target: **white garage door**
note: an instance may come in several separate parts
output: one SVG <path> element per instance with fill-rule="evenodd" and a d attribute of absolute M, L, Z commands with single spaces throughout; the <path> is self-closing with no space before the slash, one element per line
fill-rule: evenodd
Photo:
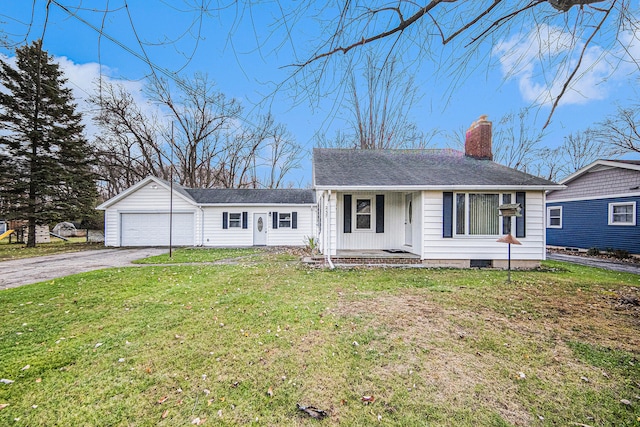
<path fill-rule="evenodd" d="M 121 246 L 169 246 L 169 230 L 170 218 L 168 213 L 121 213 Z M 174 213 L 172 224 L 173 232 L 171 237 L 172 241 L 172 245 L 181 246 L 194 246 L 194 215 L 191 213 Z"/>

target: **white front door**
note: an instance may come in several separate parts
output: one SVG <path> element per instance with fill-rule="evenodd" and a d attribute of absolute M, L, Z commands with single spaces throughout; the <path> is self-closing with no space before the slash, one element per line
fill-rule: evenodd
<path fill-rule="evenodd" d="M 412 194 L 406 194 L 405 197 L 405 246 L 412 246 L 412 229 L 413 213 L 412 198 Z"/>
<path fill-rule="evenodd" d="M 267 214 L 261 213 L 254 213 L 253 218 L 253 246 L 263 246 L 267 244 Z"/>

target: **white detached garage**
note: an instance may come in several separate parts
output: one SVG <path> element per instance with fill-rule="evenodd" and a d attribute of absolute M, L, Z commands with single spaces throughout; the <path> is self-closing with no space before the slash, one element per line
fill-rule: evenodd
<path fill-rule="evenodd" d="M 155 177 L 148 177 L 97 207 L 105 212 L 105 246 L 166 246 L 170 245 L 180 246 L 304 246 L 306 237 L 317 235 L 317 212 L 314 192 L 310 190 L 292 189 L 188 189 L 174 183 L 172 196 L 170 183 Z"/>

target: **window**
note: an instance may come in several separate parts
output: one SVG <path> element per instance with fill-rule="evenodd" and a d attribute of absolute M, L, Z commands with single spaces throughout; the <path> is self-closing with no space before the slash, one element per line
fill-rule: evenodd
<path fill-rule="evenodd" d="M 229 213 L 229 228 L 239 228 L 242 226 L 241 217 L 241 213 Z"/>
<path fill-rule="evenodd" d="M 279 213 L 279 220 L 278 224 L 279 228 L 290 228 L 291 226 L 291 213 Z"/>
<path fill-rule="evenodd" d="M 547 228 L 562 228 L 562 206 L 551 206 L 547 208 Z"/>
<path fill-rule="evenodd" d="M 617 203 L 609 203 L 609 216 L 608 225 L 628 225 L 632 226 L 636 225 L 636 202 L 619 202 Z"/>
<path fill-rule="evenodd" d="M 500 235 L 500 230 L 501 218 L 498 214 L 498 207 L 500 204 L 500 194 L 472 193 L 456 193 L 455 198 L 455 227 L 456 235 Z"/>
<path fill-rule="evenodd" d="M 356 229 L 371 229 L 371 199 L 356 199 Z"/>

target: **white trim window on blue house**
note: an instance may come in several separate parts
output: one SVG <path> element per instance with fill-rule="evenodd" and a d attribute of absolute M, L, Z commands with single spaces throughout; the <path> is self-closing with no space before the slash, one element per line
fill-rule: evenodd
<path fill-rule="evenodd" d="M 608 204 L 608 225 L 621 226 L 636 226 L 636 201 L 631 202 L 616 202 Z"/>
<path fill-rule="evenodd" d="M 555 228 L 562 229 L 562 210 L 563 212 L 562 206 L 547 206 L 547 228 Z"/>

